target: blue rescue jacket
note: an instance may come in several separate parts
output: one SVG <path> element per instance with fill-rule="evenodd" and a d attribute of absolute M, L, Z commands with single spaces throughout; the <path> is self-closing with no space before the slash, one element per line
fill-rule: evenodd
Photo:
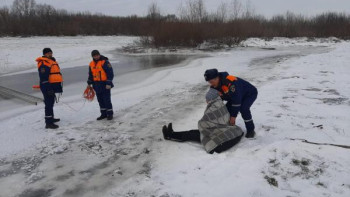
<path fill-rule="evenodd" d="M 241 108 L 242 101 L 243 101 L 247 98 L 251 97 L 255 97 L 258 93 L 257 88 L 248 82 L 240 78 L 229 75 L 227 72 L 220 72 L 219 74 L 220 82 L 219 86 L 216 88 L 220 93 L 220 95 L 223 100 L 227 101 L 227 108 L 232 118 L 233 117 L 237 117 L 238 114 Z"/>

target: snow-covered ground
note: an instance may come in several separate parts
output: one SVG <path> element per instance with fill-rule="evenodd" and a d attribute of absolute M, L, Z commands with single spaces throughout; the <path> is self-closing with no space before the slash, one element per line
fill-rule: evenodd
<path fill-rule="evenodd" d="M 108 197 L 121 196 L 216 196 L 220 197 L 235 196 L 350 196 L 350 150 L 338 147 L 316 145 L 290 140 L 290 138 L 300 138 L 315 142 L 349 145 L 350 135 L 350 88 L 350 42 L 329 40 L 325 41 L 316 40 L 311 42 L 278 38 L 271 41 L 252 39 L 245 42 L 245 47 L 223 52 L 213 52 L 210 57 L 202 58 L 166 69 L 154 70 L 153 74 L 138 83 L 122 87 L 117 85 L 113 92 L 113 100 L 116 117 L 112 122 L 95 122 L 98 115 L 98 106 L 96 102 L 84 104 L 81 100 L 65 98 L 61 101 L 71 104 L 75 111 L 62 102 L 55 107 L 55 114 L 61 118 L 60 129 L 56 131 L 46 131 L 44 127 L 42 105 L 32 108 L 28 112 L 1 120 L 0 125 L 0 196 L 104 196 Z M 252 109 L 257 129 L 257 138 L 253 140 L 244 139 L 234 148 L 222 154 L 208 155 L 199 143 L 177 143 L 162 140 L 161 126 L 172 121 L 176 131 L 194 129 L 205 108 L 204 95 L 208 87 L 203 78 L 204 70 L 214 67 L 246 79 L 257 85 L 259 92 L 258 99 Z M 239 118 L 238 125 L 244 127 L 243 121 Z M 261 48 L 276 48 L 272 51 Z M 133 74 L 127 75 L 132 80 Z"/>

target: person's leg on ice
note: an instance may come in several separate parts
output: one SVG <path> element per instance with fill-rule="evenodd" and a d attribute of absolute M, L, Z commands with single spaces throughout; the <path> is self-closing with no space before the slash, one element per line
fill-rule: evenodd
<path fill-rule="evenodd" d="M 105 105 L 104 98 L 104 96 L 102 92 L 98 92 L 100 93 L 96 93 L 97 99 L 99 104 L 100 110 L 101 115 L 96 119 L 98 120 L 102 120 L 106 118 L 107 118 L 107 109 Z"/>
<path fill-rule="evenodd" d="M 103 98 L 106 110 L 107 121 L 108 120 L 112 120 L 113 118 L 113 108 L 111 100 L 111 89 L 106 89 L 104 93 Z"/>
<path fill-rule="evenodd" d="M 54 114 L 53 109 L 55 101 L 55 98 L 54 93 L 50 94 L 48 93 L 44 93 L 43 96 L 44 96 L 45 110 L 45 118 L 46 128 L 49 129 L 56 129 L 60 127 L 54 123 Z"/>
<path fill-rule="evenodd" d="M 246 129 L 247 129 L 246 138 L 254 138 L 255 136 L 255 126 L 252 117 L 251 113 L 250 108 L 256 99 L 257 98 L 257 94 L 255 95 L 253 95 L 244 99 L 243 100 L 240 111 L 242 117 L 245 123 Z"/>
<path fill-rule="evenodd" d="M 168 127 L 164 125 L 162 130 L 164 139 L 174 141 L 183 142 L 188 141 L 199 142 L 200 144 L 200 134 L 199 130 L 194 130 L 178 132 L 174 132 L 172 127 L 172 123 L 171 122 L 168 126 Z"/>

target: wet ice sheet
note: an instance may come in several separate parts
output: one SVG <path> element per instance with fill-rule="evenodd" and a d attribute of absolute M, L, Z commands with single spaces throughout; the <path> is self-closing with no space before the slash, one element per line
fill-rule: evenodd
<path fill-rule="evenodd" d="M 182 55 L 159 55 L 139 56 L 135 56 L 118 55 L 110 57 L 111 63 L 115 72 L 116 79 L 121 75 L 132 72 L 154 68 L 164 67 L 173 65 L 178 64 L 188 58 L 188 56 Z M 29 73 L 16 74 L 4 76 L 0 77 L 0 82 L 1 86 L 7 87 L 27 94 L 31 94 L 35 93 L 32 89 L 32 85 L 37 85 L 39 80 L 38 73 L 36 72 L 27 72 Z M 86 59 L 86 66 L 77 66 L 73 68 L 65 68 L 61 69 L 62 74 L 64 78 L 64 85 L 70 85 L 76 83 L 83 82 L 87 82 L 88 72 L 88 65 L 91 58 Z"/>
<path fill-rule="evenodd" d="M 197 58 L 197 56 L 181 55 L 153 55 L 131 56 L 117 54 L 110 58 L 115 74 L 115 78 L 114 83 L 124 86 L 137 83 L 150 76 L 156 71 L 164 68 L 170 66 L 178 65 L 182 62 L 193 58 Z M 64 92 L 63 97 L 80 97 L 86 85 L 88 74 L 88 66 L 80 66 L 73 68 L 63 68 L 62 72 L 64 79 Z M 42 98 L 41 90 L 32 89 L 32 85 L 38 84 L 38 72 L 25 72 L 25 73 L 2 76 L 0 76 L 0 84 L 5 87 L 31 95 Z M 13 99 L 8 97 L 4 97 L 0 95 L 0 108 L 4 113 L 10 111 L 14 114 L 21 110 L 21 108 L 31 105 L 31 104 L 25 102 L 17 99 Z M 6 114 L 1 114 L 0 118 L 6 118 Z M 130 79 L 129 75 L 132 76 Z"/>

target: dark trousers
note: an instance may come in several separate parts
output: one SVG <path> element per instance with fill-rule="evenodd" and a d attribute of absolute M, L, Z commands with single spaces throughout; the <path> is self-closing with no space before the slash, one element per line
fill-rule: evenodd
<path fill-rule="evenodd" d="M 45 109 L 45 120 L 46 124 L 48 124 L 53 123 L 54 115 L 53 106 L 54 108 L 55 100 L 55 96 L 54 94 L 52 95 L 47 94 L 46 92 L 42 92 L 44 97 Z"/>
<path fill-rule="evenodd" d="M 250 108 L 255 101 L 257 97 L 257 93 L 252 95 L 245 97 L 247 98 L 243 98 L 241 105 L 240 111 L 241 115 L 244 120 L 247 131 L 248 132 L 254 131 L 255 130 L 255 126 L 253 121 L 251 113 Z"/>
<path fill-rule="evenodd" d="M 188 131 L 178 132 L 173 132 L 170 137 L 174 141 L 186 142 L 185 141 L 201 142 L 200 138 L 200 134 L 199 130 L 192 130 Z M 233 147 L 234 146 L 240 141 L 243 134 L 242 135 L 236 138 L 223 143 L 210 152 L 210 154 L 213 154 L 214 152 L 219 153 L 223 152 Z"/>
<path fill-rule="evenodd" d="M 101 114 L 101 115 L 105 116 L 109 115 L 113 115 L 113 107 L 111 101 L 111 92 L 110 88 L 109 90 L 104 88 L 102 91 L 96 93 L 97 99 L 99 103 Z"/>

